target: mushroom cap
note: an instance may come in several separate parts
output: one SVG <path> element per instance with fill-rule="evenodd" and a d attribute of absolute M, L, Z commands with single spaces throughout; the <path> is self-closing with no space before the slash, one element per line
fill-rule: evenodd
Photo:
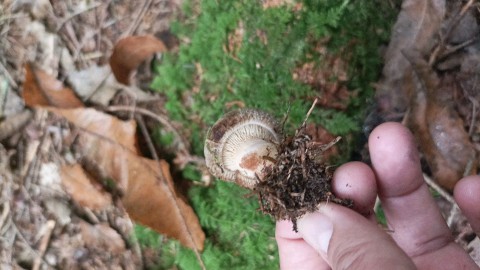
<path fill-rule="evenodd" d="M 264 167 L 274 164 L 272 162 L 277 156 L 280 143 L 282 138 L 280 125 L 278 121 L 270 115 L 262 111 L 254 109 L 242 109 L 229 112 L 226 114 L 213 125 L 208 132 L 205 144 L 204 152 L 207 166 L 212 175 L 226 181 L 234 182 L 244 187 L 252 189 L 255 185 L 264 175 Z"/>

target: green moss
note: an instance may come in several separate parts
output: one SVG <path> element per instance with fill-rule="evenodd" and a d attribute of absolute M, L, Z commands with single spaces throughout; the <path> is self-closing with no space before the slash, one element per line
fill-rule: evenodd
<path fill-rule="evenodd" d="M 327 127 L 331 133 L 344 136 L 343 156 L 340 160 L 348 160 L 351 153 L 351 143 L 359 132 L 367 101 L 372 95 L 371 83 L 377 80 L 380 73 L 381 61 L 378 51 L 381 44 L 387 42 L 389 31 L 395 11 L 391 9 L 385 1 L 350 1 L 304 0 L 302 9 L 296 11 L 291 7 L 285 6 L 263 9 L 259 1 L 243 0 L 222 1 L 205 0 L 200 3 L 186 0 L 184 10 L 185 20 L 173 24 L 172 30 L 183 42 L 177 53 L 166 54 L 161 64 L 156 67 L 157 76 L 152 84 L 153 88 L 164 94 L 167 98 L 166 107 L 170 118 L 183 125 L 192 145 L 192 153 L 203 156 L 203 143 L 207 128 L 228 111 L 239 106 L 230 107 L 226 104 L 243 104 L 247 107 L 260 108 L 273 114 L 280 119 L 287 113 L 287 107 L 291 108 L 286 128 L 290 133 L 301 124 L 314 97 L 319 95 L 318 91 L 293 79 L 292 71 L 303 63 L 314 60 L 320 65 L 325 56 L 315 50 L 319 40 L 328 38 L 328 53 L 342 55 L 348 58 L 349 89 L 356 92 L 345 111 L 316 108 L 309 120 Z M 257 211 L 258 205 L 255 198 L 245 198 L 246 191 L 227 183 L 219 182 L 210 187 L 194 187 L 189 195 L 192 204 L 207 235 L 206 245 L 202 257 L 208 269 L 278 269 L 278 261 L 274 235 L 274 222 Z M 198 269 L 198 264 L 193 253 L 173 241 L 162 245 L 162 270 L 176 266 L 181 269 Z M 240 27 L 244 30 L 237 51 L 229 47 L 229 37 Z M 185 178 L 196 181 L 200 176 L 194 167 L 188 166 L 182 174 Z"/>
<path fill-rule="evenodd" d="M 377 220 L 378 222 L 384 226 L 387 226 L 387 221 L 385 215 L 385 214 L 382 207 L 380 207 L 382 206 L 378 207 L 378 210 L 376 214 Z"/>
<path fill-rule="evenodd" d="M 249 192 L 230 183 L 218 182 L 213 186 L 209 188 L 196 187 L 189 192 L 203 228 L 207 236 L 206 245 L 202 257 L 208 269 L 226 269 L 232 267 L 236 269 L 278 269 L 278 259 L 276 253 L 276 247 L 273 233 L 274 227 L 272 220 L 258 211 L 259 206 L 255 200 L 245 199 Z M 176 265 L 183 269 L 200 269 L 194 253 L 175 242 L 171 242 L 162 249 L 165 256 L 175 260 L 166 261 L 162 266 L 164 270 Z"/>
<path fill-rule="evenodd" d="M 142 248 L 146 248 L 145 247 L 157 249 L 161 247 L 162 245 L 162 237 L 156 233 L 156 232 L 149 228 L 136 224 L 134 228 L 136 239 L 140 244 Z"/>

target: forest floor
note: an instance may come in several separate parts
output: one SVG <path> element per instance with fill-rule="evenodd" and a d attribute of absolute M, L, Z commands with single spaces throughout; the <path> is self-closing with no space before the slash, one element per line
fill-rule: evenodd
<path fill-rule="evenodd" d="M 234 1 L 220 5 L 213 0 L 200 2 L 175 0 L 115 1 L 6 0 L 0 6 L 0 269 L 225 269 L 278 269 L 278 261 L 274 238 L 274 220 L 260 214 L 258 202 L 249 192 L 229 184 L 215 181 L 207 171 L 203 157 L 203 143 L 207 130 L 224 112 L 243 107 L 262 108 L 280 119 L 289 113 L 286 130 L 291 132 L 301 124 L 313 100 L 319 100 L 307 126 L 307 133 L 318 143 L 328 143 L 340 135 L 344 139 L 329 151 L 335 165 L 353 159 L 369 161 L 365 149 L 366 137 L 373 127 L 384 121 L 399 121 L 412 129 L 421 147 L 425 177 L 454 236 L 476 261 L 480 262 L 480 242 L 452 198 L 451 189 L 462 175 L 476 174 L 478 165 L 479 137 L 477 79 L 480 73 L 479 6 L 477 1 L 459 1 L 455 4 L 439 0 L 419 1 L 411 0 L 361 4 L 345 1 L 319 5 L 295 0 Z M 428 123 L 435 123 L 436 129 L 428 130 Z M 449 143 L 437 144 L 439 136 Z"/>

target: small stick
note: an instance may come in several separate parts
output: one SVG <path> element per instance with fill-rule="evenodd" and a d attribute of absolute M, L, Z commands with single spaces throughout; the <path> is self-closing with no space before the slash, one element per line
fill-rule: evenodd
<path fill-rule="evenodd" d="M 472 136 L 474 131 L 474 127 L 476 122 L 477 112 L 477 108 L 479 105 L 477 100 L 471 97 L 468 97 L 472 104 L 472 118 L 470 123 L 469 132 L 468 132 L 470 136 Z M 477 77 L 479 76 L 475 76 L 475 84 L 476 86 Z M 475 86 L 474 89 L 476 88 Z"/>
<path fill-rule="evenodd" d="M 73 18 L 85 12 L 87 12 L 92 9 L 94 9 L 102 5 L 101 3 L 95 3 L 91 5 L 84 8 L 86 9 L 83 9 L 70 14 L 65 17 L 58 25 L 56 29 L 56 33 L 57 32 L 62 28 L 64 24 Z"/>
<path fill-rule="evenodd" d="M 434 180 L 424 173 L 423 175 L 424 179 L 428 186 L 435 190 L 436 191 L 446 200 L 453 205 L 456 205 L 456 203 L 452 195 L 451 195 L 441 187 L 435 182 L 433 181 Z"/>
<path fill-rule="evenodd" d="M 291 108 L 291 106 L 290 103 L 287 109 L 286 115 L 284 117 L 282 121 L 281 128 L 282 126 L 282 134 L 284 134 L 285 126 L 287 120 L 290 114 Z"/>
<path fill-rule="evenodd" d="M 0 233 L 1 231 L 1 230 L 4 225 L 10 211 L 10 205 L 8 201 L 2 204 L 2 209 L 3 207 L 2 213 L 0 217 Z"/>
<path fill-rule="evenodd" d="M 147 143 L 150 152 L 154 160 L 158 161 L 160 160 L 157 154 L 153 143 L 148 133 L 148 131 L 143 120 L 143 116 L 139 114 L 136 118 L 136 119 L 139 125 L 141 131 Z M 180 215 L 183 220 L 185 228 L 190 237 L 190 238 L 193 243 L 193 250 L 197 259 L 197 260 L 200 265 L 201 269 L 206 269 L 205 265 L 201 256 L 201 255 L 196 246 L 197 244 L 194 239 L 194 238 L 187 225 L 187 221 L 185 217 L 180 209 L 177 204 L 177 198 L 174 198 L 175 203 L 177 208 L 178 208 Z M 172 188 L 167 184 L 167 186 L 170 192 L 169 196 L 170 195 L 175 196 L 172 194 L 175 194 Z M 162 179 L 166 179 L 165 178 L 162 173 Z"/>
<path fill-rule="evenodd" d="M 34 261 L 33 265 L 32 270 L 39 270 L 43 259 L 42 259 L 45 253 L 52 234 L 54 228 L 56 223 L 54 220 L 48 220 L 44 228 L 45 232 L 41 240 L 37 256 Z"/>
<path fill-rule="evenodd" d="M 26 238 L 19 229 L 14 220 L 13 222 L 13 219 L 11 224 L 13 229 L 20 240 L 24 243 L 26 247 L 42 261 L 47 265 L 49 269 L 52 269 L 51 265 L 48 264 L 43 258 L 43 256 L 40 256 L 40 255 L 37 250 L 34 249 L 29 243 Z"/>
<path fill-rule="evenodd" d="M 301 127 L 304 127 L 305 126 L 307 121 L 309 117 L 313 111 L 314 108 L 318 101 L 318 97 L 317 99 L 316 97 L 312 105 L 307 113 L 305 118 L 303 122 Z"/>
<path fill-rule="evenodd" d="M 437 192 L 446 200 L 450 203 L 451 203 L 452 207 L 447 217 L 446 216 L 446 221 L 449 228 L 451 229 L 456 216 L 459 212 L 460 210 L 458 205 L 455 201 L 452 195 L 451 195 L 447 192 L 430 178 L 429 176 L 424 173 L 423 175 L 425 181 L 429 187 L 433 189 Z"/>
<path fill-rule="evenodd" d="M 456 217 L 460 212 L 460 210 L 457 204 L 453 204 L 451 209 L 448 215 L 447 220 L 447 226 L 450 228 L 452 228 L 453 224 L 457 219 Z"/>
<path fill-rule="evenodd" d="M 11 86 L 15 87 L 13 88 L 18 88 L 18 84 L 15 81 L 13 77 L 3 64 L 0 61 L 0 68 L 3 73 L 7 79 Z"/>
<path fill-rule="evenodd" d="M 437 56 L 441 55 L 443 56 L 439 58 L 441 58 L 449 54 L 445 53 L 444 54 L 445 46 L 445 42 L 446 40 L 450 35 L 453 30 L 458 24 L 468 10 L 473 4 L 475 0 L 469 0 L 455 16 L 449 24 L 444 36 L 443 37 L 440 33 L 440 41 L 437 45 L 432 54 L 431 54 L 428 62 L 429 66 L 432 66 L 435 61 L 440 57 Z"/>
<path fill-rule="evenodd" d="M 110 112 L 127 111 L 133 112 L 148 116 L 151 118 L 155 119 L 157 121 L 174 134 L 177 140 L 181 152 L 188 152 L 188 150 L 187 143 L 183 141 L 182 137 L 176 129 L 170 122 L 167 118 L 161 115 L 156 114 L 146 109 L 136 107 L 122 106 L 111 106 L 106 109 L 106 110 Z"/>

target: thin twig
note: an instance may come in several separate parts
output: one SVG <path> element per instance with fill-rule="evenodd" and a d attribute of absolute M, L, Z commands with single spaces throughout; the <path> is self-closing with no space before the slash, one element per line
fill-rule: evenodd
<path fill-rule="evenodd" d="M 142 116 L 140 115 L 138 115 L 134 118 L 136 119 L 142 133 L 145 139 L 150 152 L 154 160 L 159 161 L 159 158 L 157 154 L 156 150 L 152 141 L 149 134 Z"/>
<path fill-rule="evenodd" d="M 440 196 L 444 198 L 446 200 L 453 205 L 456 205 L 456 203 L 452 195 L 451 195 L 435 182 L 433 181 L 434 180 L 424 173 L 423 175 L 424 179 L 428 186 L 440 194 Z"/>
<path fill-rule="evenodd" d="M 442 59 L 449 55 L 458 51 L 470 45 L 479 40 L 480 36 L 476 36 L 462 43 L 455 46 L 450 47 L 446 48 L 446 49 L 439 58 Z"/>
<path fill-rule="evenodd" d="M 10 20 L 8 21 L 19 18 L 28 17 L 28 15 L 24 13 L 20 13 L 16 14 L 12 14 L 0 16 L 0 23 L 5 20 Z"/>
<path fill-rule="evenodd" d="M 303 127 L 305 126 L 308 119 L 316 105 L 318 101 L 318 97 L 317 99 L 316 97 L 312 105 L 307 113 L 305 118 L 302 124 L 302 128 Z"/>
<path fill-rule="evenodd" d="M 281 128 L 282 134 L 285 134 L 285 127 L 286 121 L 287 121 L 290 114 L 291 108 L 291 104 L 289 104 L 287 110 L 287 111 L 281 123 Z"/>
<path fill-rule="evenodd" d="M 77 49 L 72 57 L 73 61 L 77 61 L 80 57 L 81 56 L 85 56 L 80 54 L 83 52 L 81 51 L 83 48 L 90 40 L 92 38 L 96 35 L 98 35 L 101 31 L 101 29 L 97 29 L 93 31 L 88 33 L 89 34 L 85 34 L 78 45 L 78 51 Z"/>
<path fill-rule="evenodd" d="M 13 85 L 13 88 L 18 88 L 18 84 L 15 81 L 10 73 L 2 63 L 0 60 L 0 68 L 3 73 L 9 82 L 12 87 Z"/>
<path fill-rule="evenodd" d="M 444 56 L 449 55 L 444 53 L 446 40 L 450 35 L 454 28 L 456 27 L 463 17 L 468 10 L 473 4 L 476 0 L 469 0 L 462 8 L 454 17 L 448 27 L 444 35 L 440 37 L 440 41 L 434 50 L 432 54 L 431 54 L 428 62 L 429 66 L 432 66 L 435 61 L 439 58 L 439 55 L 443 55 L 440 58 L 444 57 Z"/>
<path fill-rule="evenodd" d="M 41 260 L 48 268 L 53 269 L 53 268 L 48 262 L 44 260 L 43 256 L 40 256 L 40 255 L 37 250 L 36 250 L 31 246 L 26 238 L 19 229 L 15 222 L 15 221 L 12 220 L 12 227 L 14 230 L 16 235 L 18 235 L 20 239 L 28 248 L 34 255 L 41 258 Z"/>
<path fill-rule="evenodd" d="M 378 214 L 379 210 L 380 212 L 381 202 L 378 196 L 377 196 L 375 201 L 374 208 L 374 213 L 377 214 Z"/>
<path fill-rule="evenodd" d="M 424 179 L 428 186 L 438 193 L 440 194 L 440 196 L 451 204 L 451 209 L 446 218 L 446 221 L 449 228 L 452 228 L 452 226 L 455 220 L 456 215 L 460 212 L 460 209 L 458 205 L 452 195 L 451 195 L 430 178 L 429 176 L 424 173 L 423 175 Z"/>
<path fill-rule="evenodd" d="M 180 209 L 177 204 L 177 199 L 172 195 L 176 193 L 174 191 L 167 182 L 166 184 L 171 194 L 181 216 L 183 221 L 183 225 L 185 226 L 185 229 L 188 233 L 189 237 L 190 237 L 194 247 L 193 248 L 195 254 L 200 265 L 202 269 L 206 269 L 202 258 L 201 257 L 200 253 L 197 248 L 197 244 L 195 240 L 186 223 L 187 222 L 186 218 L 183 214 L 183 213 Z M 148 131 L 143 120 L 142 116 L 137 116 L 136 118 L 139 125 L 141 131 L 146 141 L 152 156 L 154 160 L 159 161 L 159 158 L 157 154 L 153 143 L 148 133 Z M 164 175 L 162 175 L 162 180 L 166 179 Z M 163 174 L 163 170 L 159 170 L 159 172 Z"/>
<path fill-rule="evenodd" d="M 112 72 L 111 70 L 106 74 L 105 75 L 100 82 L 90 94 L 84 98 L 83 99 L 82 101 L 87 101 L 91 99 L 101 88 L 107 81 L 112 74 Z"/>
<path fill-rule="evenodd" d="M 122 34 L 121 38 L 132 35 L 136 30 L 138 27 L 140 23 L 140 21 L 145 15 L 145 14 L 152 3 L 152 0 L 145 0 L 141 8 L 139 13 L 135 16 L 135 19 L 126 31 Z"/>
<path fill-rule="evenodd" d="M 469 96 L 470 97 L 468 97 L 472 104 L 472 118 L 470 122 L 469 132 L 468 132 L 470 136 L 472 136 L 474 131 L 476 122 L 477 114 L 477 107 L 479 106 L 479 102 L 475 99 Z M 475 82 L 476 82 L 478 75 L 476 75 L 475 78 Z"/>
<path fill-rule="evenodd" d="M 454 224 L 454 223 L 457 219 L 457 215 L 460 213 L 460 209 L 457 204 L 453 204 L 455 205 L 452 205 L 451 209 L 448 215 L 446 222 L 448 227 L 451 229 Z"/>
<path fill-rule="evenodd" d="M 45 225 L 44 229 L 45 231 L 40 243 L 39 250 L 38 248 L 39 253 L 37 257 L 35 259 L 33 265 L 32 270 L 39 270 L 41 265 L 42 260 L 45 253 L 52 234 L 54 228 L 56 223 L 54 220 L 48 220 Z"/>
<path fill-rule="evenodd" d="M 24 125 L 25 126 L 32 117 L 33 113 L 29 110 L 26 109 L 14 115 L 7 117 L 4 121 L 0 122 L 0 140 L 3 140 L 11 136 L 21 129 Z"/>
<path fill-rule="evenodd" d="M 30 180 L 34 175 L 38 175 L 38 172 L 41 165 L 40 158 L 40 154 L 48 139 L 49 139 L 49 135 L 46 131 L 42 136 L 39 143 L 35 145 L 34 152 L 29 156 L 25 157 L 26 161 L 26 165 L 24 169 L 21 174 L 23 187 L 28 190 L 30 187 L 31 182 Z M 40 122 L 40 130 L 46 130 L 46 118 L 48 117 L 48 113 L 43 110 L 39 112 L 39 117 L 34 119 Z M 27 148 L 27 155 L 28 153 L 28 146 Z M 29 192 L 26 192 L 28 195 L 29 197 Z M 31 143 L 36 142 L 35 140 Z"/>
<path fill-rule="evenodd" d="M 8 201 L 2 204 L 2 213 L 0 217 L 0 232 L 1 230 L 5 224 L 5 220 L 6 221 L 8 216 L 10 212 L 10 205 Z"/>
<path fill-rule="evenodd" d="M 167 118 L 161 115 L 156 114 L 146 109 L 136 107 L 124 106 L 109 106 L 106 110 L 110 112 L 127 111 L 138 113 L 152 118 L 159 122 L 161 124 L 169 131 L 173 133 L 177 139 L 179 151 L 183 154 L 189 155 L 188 144 L 184 141 L 182 137 L 177 130 L 170 122 Z"/>
<path fill-rule="evenodd" d="M 62 28 L 64 24 L 72 19 L 72 18 L 77 16 L 92 9 L 94 9 L 102 5 L 102 3 L 98 2 L 97 3 L 93 3 L 92 5 L 86 7 L 85 9 L 74 12 L 75 13 L 68 14 L 68 16 L 61 21 L 58 25 L 56 31 L 57 32 Z"/>

